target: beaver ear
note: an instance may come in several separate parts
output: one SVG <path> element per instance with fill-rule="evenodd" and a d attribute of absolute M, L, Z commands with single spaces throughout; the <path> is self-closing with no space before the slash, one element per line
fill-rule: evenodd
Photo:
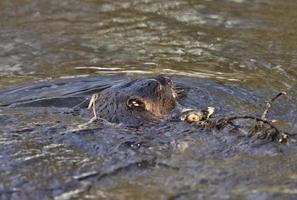
<path fill-rule="evenodd" d="M 127 106 L 132 109 L 139 109 L 143 110 L 145 109 L 145 105 L 144 102 L 138 99 L 133 97 L 134 98 L 129 98 L 127 101 Z"/>

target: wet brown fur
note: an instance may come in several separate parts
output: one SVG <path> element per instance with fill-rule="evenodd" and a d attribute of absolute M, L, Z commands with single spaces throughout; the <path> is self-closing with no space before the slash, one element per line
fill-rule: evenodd
<path fill-rule="evenodd" d="M 170 78 L 160 75 L 160 76 L 145 78 L 140 78 L 128 81 L 124 83 L 113 86 L 99 93 L 95 105 L 96 115 L 109 121 L 115 123 L 122 123 L 128 125 L 138 125 L 159 119 L 165 116 L 175 107 L 176 101 L 176 94 Z"/>

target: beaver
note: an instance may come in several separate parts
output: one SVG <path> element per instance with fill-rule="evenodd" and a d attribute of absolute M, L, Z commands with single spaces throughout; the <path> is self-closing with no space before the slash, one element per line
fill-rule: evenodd
<path fill-rule="evenodd" d="M 159 75 L 154 77 L 138 78 L 113 86 L 94 95 L 95 99 L 91 100 L 89 107 L 92 107 L 96 118 L 102 118 L 113 123 L 121 123 L 130 126 L 135 126 L 160 119 L 166 116 L 175 108 L 177 95 L 173 85 L 172 80 L 168 77 L 163 75 Z"/>

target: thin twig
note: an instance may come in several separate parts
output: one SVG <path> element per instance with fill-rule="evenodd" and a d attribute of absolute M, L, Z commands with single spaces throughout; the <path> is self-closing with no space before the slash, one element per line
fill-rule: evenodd
<path fill-rule="evenodd" d="M 96 101 L 98 97 L 98 94 L 93 94 L 90 100 L 88 107 L 88 109 L 91 109 L 92 107 L 93 113 L 95 118 L 97 118 L 95 107 L 96 107 L 95 104 Z"/>
<path fill-rule="evenodd" d="M 278 98 L 283 95 L 286 95 L 286 92 L 281 92 L 279 93 L 269 101 L 266 103 L 266 107 L 261 117 L 261 119 L 266 120 L 266 116 L 268 112 L 271 107 L 273 102 Z"/>
<path fill-rule="evenodd" d="M 233 123 L 231 122 L 235 120 L 246 119 L 252 119 L 257 121 L 268 125 L 273 129 L 274 129 L 276 133 L 275 137 L 273 136 L 271 136 L 273 140 L 276 140 L 281 143 L 285 143 L 286 142 L 288 138 L 288 134 L 285 133 L 280 131 L 280 130 L 269 121 L 268 120 L 257 117 L 251 116 L 247 116 L 243 115 L 245 116 L 236 116 L 224 119 L 225 118 L 218 120 L 217 126 L 218 128 L 222 128 L 220 127 Z"/>

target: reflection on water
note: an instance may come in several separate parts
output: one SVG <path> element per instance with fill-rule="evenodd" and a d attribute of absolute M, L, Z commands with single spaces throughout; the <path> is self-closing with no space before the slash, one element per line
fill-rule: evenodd
<path fill-rule="evenodd" d="M 24 1 L 20 2 L 2 1 L 0 5 L 2 22 L 0 35 L 1 41 L 0 45 L 1 51 L 0 67 L 1 73 L 1 85 L 5 87 L 9 83 L 21 83 L 30 80 L 39 80 L 45 77 L 58 77 L 62 75 L 71 75 L 89 74 L 89 71 L 77 70 L 85 67 L 120 68 L 119 71 L 134 70 L 158 73 L 167 68 L 175 70 L 179 74 L 206 71 L 211 77 L 213 73 L 222 73 L 221 80 L 225 76 L 233 76 L 247 84 L 254 82 L 266 85 L 273 83 L 277 80 L 277 84 L 285 88 L 291 88 L 296 85 L 296 52 L 294 42 L 296 38 L 294 20 L 296 5 L 294 0 L 288 0 L 284 3 L 275 0 L 257 1 L 188 1 L 180 0 L 159 2 L 154 0 L 144 1 L 122 1 L 115 3 L 100 1 Z M 106 74 L 115 73 L 98 68 L 97 72 L 92 73 Z"/>
<path fill-rule="evenodd" d="M 264 101 L 281 90 L 287 91 L 288 96 L 279 100 L 270 112 L 271 117 L 281 119 L 280 124 L 288 132 L 297 132 L 297 109 L 296 105 L 297 87 L 296 14 L 297 5 L 295 0 L 207 0 L 128 0 L 114 1 L 92 0 L 23 0 L 19 1 L 1 0 L 0 8 L 0 104 L 40 98 L 64 97 L 101 86 L 118 82 L 129 77 L 163 73 L 173 75 L 174 81 L 191 89 L 182 104 L 189 107 L 215 106 L 219 115 L 231 115 L 235 113 L 260 113 L 263 109 Z M 295 143 L 280 147 L 269 143 L 267 147 L 253 148 L 247 140 L 240 140 L 234 135 L 223 137 L 217 134 L 200 132 L 184 125 L 171 125 L 154 130 L 129 130 L 113 127 L 103 127 L 82 133 L 69 133 L 79 125 L 89 119 L 85 109 L 77 112 L 69 108 L 0 108 L 0 198 L 27 199 L 64 198 L 141 199 L 199 199 L 262 199 L 297 198 L 296 185 L 296 154 Z M 95 180 L 79 181 L 73 178 L 93 171 L 102 173 Z M 77 102 L 68 99 L 69 106 Z"/>

